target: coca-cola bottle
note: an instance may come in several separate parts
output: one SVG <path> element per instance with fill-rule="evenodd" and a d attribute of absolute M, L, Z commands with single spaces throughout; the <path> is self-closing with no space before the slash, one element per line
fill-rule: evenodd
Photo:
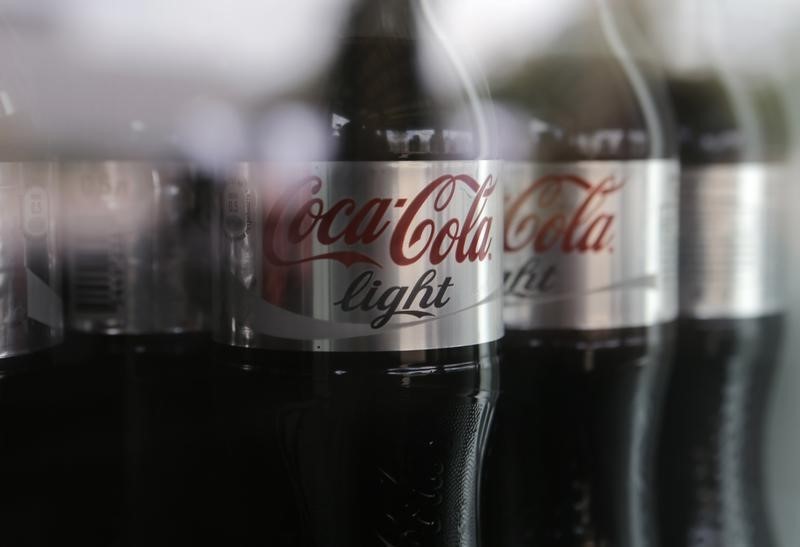
<path fill-rule="evenodd" d="M 574 21 L 548 45 L 516 67 L 511 76 L 493 83 L 503 149 L 505 202 L 505 334 L 501 355 L 500 393 L 488 449 L 483 502 L 486 508 L 485 541 L 486 545 L 639 546 L 655 544 L 653 455 L 658 415 L 676 307 L 677 169 L 663 94 L 654 78 L 654 66 L 635 56 L 625 40 L 637 38 L 626 14 L 617 10 L 619 4 L 600 0 L 587 3 Z"/>
<path fill-rule="evenodd" d="M 92 411 L 107 416 L 94 439 L 103 439 L 100 465 L 109 468 L 105 481 L 113 485 L 116 498 L 109 500 L 101 522 L 114 526 L 114 537 L 128 545 L 172 545 L 196 543 L 215 537 L 218 524 L 216 479 L 212 419 L 212 392 L 208 379 L 210 279 L 208 262 L 210 209 L 208 185 L 182 162 L 155 156 L 137 156 L 136 144 L 113 151 L 94 151 L 115 159 L 98 159 L 77 150 L 61 163 L 60 176 L 66 219 L 67 337 L 60 361 L 91 370 L 90 385 L 104 386 L 109 395 L 104 407 Z"/>
<path fill-rule="evenodd" d="M 497 163 L 491 160 L 486 117 L 478 102 L 479 86 L 462 77 L 427 1 L 366 0 L 355 3 L 329 67 L 311 85 L 267 106 L 265 133 L 278 131 L 279 138 L 267 138 L 262 160 L 242 163 L 220 188 L 217 215 L 218 265 L 215 284 L 215 335 L 219 345 L 218 383 L 228 445 L 242 477 L 239 504 L 244 526 L 239 542 L 339 546 L 366 545 L 476 545 L 478 481 L 494 391 L 497 340 L 502 336 L 501 305 L 502 206 Z"/>
<path fill-rule="evenodd" d="M 760 92 L 730 63 L 721 33 L 723 13 L 711 2 L 699 3 L 685 2 L 677 6 L 685 17 L 661 16 L 654 37 L 680 26 L 685 34 L 682 42 L 660 41 L 669 75 L 669 91 L 680 127 L 681 187 L 681 234 L 679 250 L 680 307 L 674 372 L 669 383 L 659 468 L 662 494 L 660 512 L 662 544 L 673 546 L 705 546 L 768 547 L 774 544 L 768 521 L 763 485 L 765 411 L 770 385 L 778 360 L 785 302 L 781 287 L 782 260 L 781 223 L 785 176 L 780 167 L 786 152 L 785 115 L 780 113 L 780 102 L 773 94 Z"/>

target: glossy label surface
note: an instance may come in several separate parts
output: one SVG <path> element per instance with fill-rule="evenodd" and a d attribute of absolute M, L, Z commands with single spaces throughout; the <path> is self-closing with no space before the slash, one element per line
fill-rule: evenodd
<path fill-rule="evenodd" d="M 686 170 L 682 176 L 681 193 L 680 288 L 680 311 L 683 316 L 699 318 L 751 317 L 775 313 L 785 307 L 782 289 L 782 265 L 785 252 L 782 242 L 782 205 L 786 197 L 779 168 L 755 163 L 722 164 Z"/>
<path fill-rule="evenodd" d="M 677 164 L 671 161 L 650 160 L 646 161 L 599 161 L 562 164 L 509 163 L 504 166 L 505 201 L 504 316 L 507 327 L 514 329 L 568 329 L 585 330 L 643 326 L 671 319 L 676 316 Z"/>
<path fill-rule="evenodd" d="M 221 319 L 216 330 L 218 340 L 239 346 L 326 351 L 393 351 L 465 346 L 496 340 L 502 336 L 501 304 L 502 192 L 497 180 L 498 163 L 480 161 L 433 162 L 329 162 L 283 165 L 243 164 L 218 193 L 219 272 L 216 315 Z"/>

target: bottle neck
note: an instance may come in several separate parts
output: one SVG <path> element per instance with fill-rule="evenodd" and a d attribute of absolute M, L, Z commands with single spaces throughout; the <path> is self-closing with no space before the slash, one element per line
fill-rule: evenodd
<path fill-rule="evenodd" d="M 595 58 L 602 57 L 619 57 L 619 52 L 615 43 L 620 42 L 627 48 L 633 50 L 631 42 L 634 37 L 632 20 L 622 0 L 589 0 L 583 4 L 578 16 L 573 23 L 564 29 L 559 38 L 552 44 L 545 47 L 541 56 L 554 56 Z"/>
<path fill-rule="evenodd" d="M 489 157 L 486 122 L 478 106 L 479 93 L 462 64 L 461 52 L 453 48 L 440 28 L 427 0 L 365 0 L 355 5 L 341 40 L 339 53 L 331 64 L 325 83 L 318 87 L 318 101 L 334 120 L 330 150 L 338 161 L 452 160 Z"/>
<path fill-rule="evenodd" d="M 716 161 L 755 161 L 765 157 L 764 137 L 751 86 L 727 53 L 726 14 L 721 8 L 719 0 L 677 0 L 667 3 L 656 0 L 631 0 L 640 2 L 663 65 L 668 75 L 679 124 L 684 128 L 681 157 L 685 163 Z"/>
<path fill-rule="evenodd" d="M 345 38 L 366 38 L 413 39 L 415 35 L 416 23 L 416 5 L 418 0 L 359 0 L 354 6 L 349 24 L 345 27 Z"/>
<path fill-rule="evenodd" d="M 592 0 L 586 2 L 583 17 L 565 34 L 564 42 L 567 46 L 567 61 L 572 53 L 579 59 L 589 59 L 588 70 L 592 70 L 592 64 L 607 63 L 618 68 L 620 78 L 626 80 L 631 94 L 631 100 L 636 103 L 644 130 L 649 137 L 649 152 L 652 157 L 668 157 L 672 155 L 672 146 L 665 140 L 670 129 L 665 127 L 664 110 L 666 103 L 663 91 L 657 89 L 651 78 L 657 63 L 644 38 L 639 32 L 631 15 L 629 6 L 622 0 Z M 557 56 L 560 48 L 555 47 Z"/>

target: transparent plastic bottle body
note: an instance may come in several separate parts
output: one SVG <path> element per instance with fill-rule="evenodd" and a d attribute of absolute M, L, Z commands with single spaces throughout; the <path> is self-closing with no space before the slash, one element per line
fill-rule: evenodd
<path fill-rule="evenodd" d="M 681 130 L 681 157 L 683 162 L 681 270 L 682 298 L 674 371 L 669 384 L 665 419 L 660 447 L 661 532 L 664 545 L 774 545 L 763 488 L 763 441 L 765 417 L 771 382 L 779 360 L 784 317 L 780 278 L 783 178 L 781 167 L 787 144 L 780 103 L 774 95 L 757 95 L 747 81 L 729 72 L 708 69 L 674 75 L 670 82 L 671 96 Z"/>
<path fill-rule="evenodd" d="M 450 296 L 438 302 L 443 305 L 473 306 L 477 294 L 499 283 L 499 267 L 468 295 L 456 292 L 474 282 L 470 259 L 452 267 L 451 258 L 400 265 L 387 256 L 389 237 L 401 222 L 398 213 L 415 200 L 415 193 L 439 177 L 464 176 L 484 183 L 483 136 L 472 116 L 478 105 L 463 95 L 440 101 L 420 73 L 420 34 L 431 31 L 422 23 L 421 2 L 357 2 L 333 61 L 319 81 L 292 99 L 301 101 L 324 120 L 327 156 L 310 156 L 305 142 L 294 153 L 295 161 L 320 177 L 322 188 L 336 187 L 356 210 L 341 208 L 332 232 L 338 232 L 369 199 L 392 199 L 392 208 L 375 225 L 387 227 L 369 243 L 344 245 L 339 238 L 318 248 L 304 240 L 275 242 L 271 234 L 282 234 L 292 223 L 268 223 L 280 199 L 280 182 L 268 176 L 271 159 L 261 171 L 244 167 L 234 179 L 245 180 L 242 195 L 251 196 L 256 212 L 251 227 L 233 237 L 225 231 L 234 224 L 228 213 L 251 199 L 221 196 L 218 208 L 221 255 L 218 276 L 222 323 L 217 327 L 219 404 L 233 461 L 240 461 L 241 542 L 254 543 L 268 539 L 286 545 L 477 545 L 478 475 L 493 402 L 499 332 L 488 337 L 472 329 L 491 323 L 484 315 L 463 324 L 464 338 L 442 326 L 446 308 L 418 310 L 418 301 L 399 309 L 419 314 L 417 327 L 409 327 L 411 314 L 395 314 L 385 322 L 359 304 L 337 306 L 357 275 L 373 272 L 376 299 L 392 284 L 407 295 L 424 271 L 439 276 L 453 268 L 450 283 L 436 277 Z M 289 320 L 300 315 L 310 328 L 325 318 L 315 315 L 309 302 L 317 302 L 335 318 L 315 335 L 289 331 L 276 336 L 277 321 L 258 324 L 247 312 L 269 304 Z M 321 253 L 358 251 L 383 265 L 378 271 L 358 262 L 345 268 L 328 257 L 307 260 L 308 269 L 277 264 L 275 256 L 306 260 L 319 248 Z M 443 215 L 464 218 L 469 208 L 454 201 Z M 253 282 L 245 273 L 253 248 L 258 256 Z M 475 186 L 463 187 L 451 199 L 473 198 Z M 328 211 L 336 203 L 329 193 L 320 205 Z M 357 330 L 349 335 L 335 334 L 344 325 Z M 372 214 L 357 230 L 362 236 Z M 358 319 L 348 319 L 350 313 L 365 313 Z M 239 291 L 252 286 L 244 298 Z"/>
<path fill-rule="evenodd" d="M 634 546 L 658 544 L 655 527 L 654 455 L 657 427 L 674 334 L 675 283 L 676 166 L 665 99 L 649 66 L 637 64 L 624 48 L 607 5 L 593 2 L 580 20 L 544 52 L 521 67 L 514 77 L 493 85 L 493 97 L 509 113 L 499 119 L 504 144 L 506 204 L 506 333 L 501 352 L 500 393 L 488 450 L 483 503 L 487 513 L 484 541 L 487 545 Z M 597 190 L 612 180 L 613 192 L 629 197 L 588 200 L 578 192 Z M 640 265 L 642 249 L 657 250 L 651 269 Z M 659 301 L 649 316 L 641 315 L 647 294 Z M 611 237 L 585 235 L 604 222 Z M 647 276 L 655 283 L 642 292 L 634 280 Z M 647 197 L 646 187 L 660 193 L 658 200 Z M 630 237 L 637 232 L 653 236 Z"/>

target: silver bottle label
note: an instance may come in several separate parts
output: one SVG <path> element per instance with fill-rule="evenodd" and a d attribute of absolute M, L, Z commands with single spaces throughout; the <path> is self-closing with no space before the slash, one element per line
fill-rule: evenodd
<path fill-rule="evenodd" d="M 63 336 L 63 314 L 60 294 L 61 266 L 56 248 L 57 204 L 57 186 L 55 165 L 47 162 L 0 163 L 0 358 L 22 354 L 48 348 L 59 343 Z"/>
<path fill-rule="evenodd" d="M 478 161 L 440 162 L 325 162 L 288 165 L 244 164 L 219 192 L 218 227 L 219 269 L 215 296 L 218 340 L 238 346 L 321 351 L 394 351 L 466 346 L 500 339 L 503 332 L 501 315 L 502 195 L 497 179 L 499 162 Z"/>
<path fill-rule="evenodd" d="M 178 164 L 134 162 L 76 162 L 62 165 L 61 176 L 63 182 L 65 204 L 68 211 L 66 240 L 68 300 L 68 323 L 71 328 L 82 331 L 110 334 L 147 334 L 198 331 L 207 328 L 210 303 L 210 263 L 208 245 L 210 221 L 210 195 L 203 197 L 203 185 L 194 180 L 186 167 Z"/>
<path fill-rule="evenodd" d="M 677 312 L 677 162 L 668 160 L 592 161 L 560 164 L 508 163 L 504 166 L 505 201 L 504 316 L 507 327 L 513 329 L 567 329 L 586 330 L 646 326 L 674 318 Z"/>
<path fill-rule="evenodd" d="M 777 312 L 786 306 L 781 288 L 782 258 L 785 253 L 782 244 L 782 204 L 785 200 L 784 183 L 779 166 L 751 163 L 741 164 L 718 164 L 685 170 L 682 176 L 681 195 L 680 282 L 680 311 L 683 316 L 699 318 L 730 318 L 759 316 Z"/>

